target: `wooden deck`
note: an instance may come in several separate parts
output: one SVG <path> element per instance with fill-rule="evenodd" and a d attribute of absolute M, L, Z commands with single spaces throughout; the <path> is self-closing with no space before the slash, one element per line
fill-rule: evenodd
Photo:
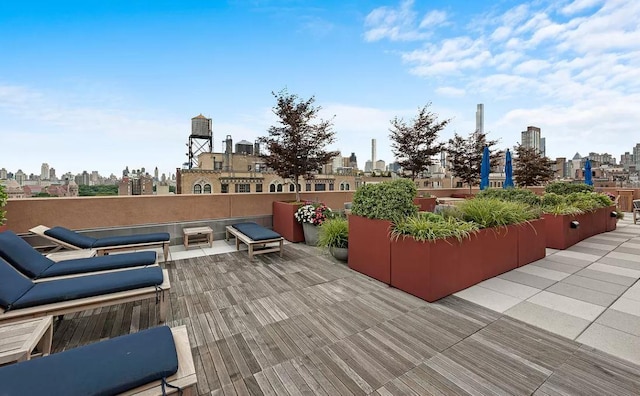
<path fill-rule="evenodd" d="M 553 395 L 560 394 L 627 395 L 640 394 L 640 367 L 454 297 L 430 304 L 359 274 L 307 245 L 286 245 L 283 258 L 273 254 L 248 259 L 246 251 L 169 262 L 171 290 L 167 325 L 187 325 L 198 377 L 198 393 L 202 395 L 283 395 L 310 394 L 333 395 L 432 395 L 471 394 Z M 65 316 L 55 328 L 53 346 L 55 352 L 153 326 L 157 322 L 154 304 L 144 301 Z"/>

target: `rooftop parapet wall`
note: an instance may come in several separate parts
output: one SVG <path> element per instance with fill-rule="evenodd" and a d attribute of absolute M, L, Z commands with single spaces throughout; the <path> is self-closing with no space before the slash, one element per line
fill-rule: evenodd
<path fill-rule="evenodd" d="M 89 229 L 197 221 L 211 219 L 237 218 L 272 214 L 272 201 L 295 201 L 295 193 L 252 193 L 250 194 L 207 194 L 193 195 L 189 194 L 152 196 L 120 196 L 98 197 L 10 199 L 7 204 L 7 228 L 17 233 L 23 233 L 40 224 L 51 227 L 56 225 L 78 230 Z M 301 193 L 301 199 L 322 202 L 335 209 L 344 209 L 344 202 L 351 202 L 353 191 L 340 191 L 338 192 L 319 192 Z"/>

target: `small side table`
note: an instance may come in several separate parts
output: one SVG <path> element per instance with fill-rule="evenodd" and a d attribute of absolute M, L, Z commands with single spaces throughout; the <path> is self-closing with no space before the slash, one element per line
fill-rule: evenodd
<path fill-rule="evenodd" d="M 45 356 L 50 354 L 51 350 L 53 331 L 53 316 L 42 317 L 15 322 L 0 325 L 0 365 L 28 360 L 36 356 Z M 38 353 L 33 355 L 33 351 L 38 347 Z"/>
<path fill-rule="evenodd" d="M 97 252 L 95 249 L 82 249 L 78 250 L 73 250 L 50 253 L 45 256 L 55 262 L 74 259 L 88 258 L 96 256 Z"/>
<path fill-rule="evenodd" d="M 206 237 L 206 242 L 211 248 L 213 245 L 213 230 L 207 226 L 202 227 L 184 228 L 183 231 L 184 236 L 183 241 L 185 249 L 188 249 L 190 242 L 193 242 L 193 238 L 200 240 Z"/>

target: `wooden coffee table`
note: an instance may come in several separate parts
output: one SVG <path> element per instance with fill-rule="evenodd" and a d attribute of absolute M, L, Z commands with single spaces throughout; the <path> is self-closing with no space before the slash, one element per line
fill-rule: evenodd
<path fill-rule="evenodd" d="M 0 365 L 28 360 L 36 356 L 45 356 L 50 354 L 53 334 L 53 316 L 39 317 L 41 318 L 29 319 L 0 325 Z M 37 347 L 38 353 L 34 354 L 33 352 Z"/>
<path fill-rule="evenodd" d="M 188 249 L 191 242 L 193 242 L 193 239 L 197 239 L 199 243 L 207 243 L 211 248 L 213 245 L 213 230 L 209 226 L 185 228 L 183 228 L 184 239 L 183 240 L 185 249 Z M 206 238 L 206 240 L 203 239 Z"/>

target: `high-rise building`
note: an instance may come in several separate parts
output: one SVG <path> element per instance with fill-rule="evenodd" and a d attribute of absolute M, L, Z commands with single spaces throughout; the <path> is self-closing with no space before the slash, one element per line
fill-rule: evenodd
<path fill-rule="evenodd" d="M 49 180 L 53 181 L 57 181 L 56 171 L 55 168 L 50 168 L 49 171 Z"/>
<path fill-rule="evenodd" d="M 482 104 L 477 104 L 476 119 L 476 132 L 480 133 L 484 133 L 484 105 Z"/>
<path fill-rule="evenodd" d="M 369 172 L 373 171 L 373 164 L 371 160 L 367 160 L 365 163 L 364 171 L 367 172 Z"/>
<path fill-rule="evenodd" d="M 349 167 L 353 168 L 354 169 L 358 169 L 357 162 L 357 158 L 354 152 L 352 152 L 349 158 Z"/>
<path fill-rule="evenodd" d="M 1 168 L 0 171 L 0 180 L 6 180 L 7 178 L 8 173 L 6 169 L 5 168 Z"/>
<path fill-rule="evenodd" d="M 371 142 L 371 161 L 372 167 L 375 167 L 376 161 L 376 139 L 372 139 Z"/>
<path fill-rule="evenodd" d="M 384 160 L 377 160 L 374 164 L 373 168 L 375 169 L 373 170 L 381 170 L 379 171 L 385 170 L 386 165 Z"/>
<path fill-rule="evenodd" d="M 157 181 L 159 180 L 159 171 L 157 166 L 156 165 L 154 172 L 154 180 Z"/>
<path fill-rule="evenodd" d="M 48 164 L 47 163 L 43 163 L 41 166 L 41 172 L 40 179 L 43 180 L 49 180 L 49 170 L 50 168 Z"/>
<path fill-rule="evenodd" d="M 540 128 L 533 126 L 528 126 L 526 131 L 521 131 L 521 145 L 526 148 L 534 148 L 538 150 L 541 154 L 543 151 L 541 145 L 541 132 Z"/>

